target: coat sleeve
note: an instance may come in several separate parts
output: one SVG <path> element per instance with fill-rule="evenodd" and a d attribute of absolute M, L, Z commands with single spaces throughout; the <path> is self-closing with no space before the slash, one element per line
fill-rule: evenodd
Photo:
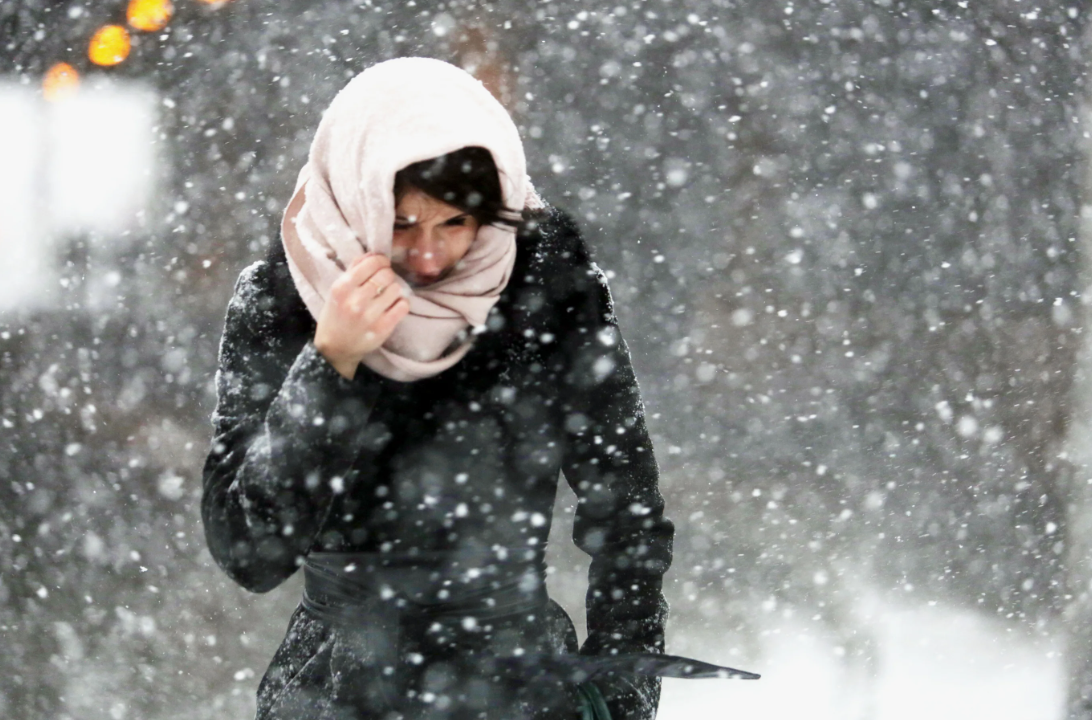
<path fill-rule="evenodd" d="M 212 421 L 215 435 L 203 471 L 202 515 L 208 547 L 217 564 L 238 583 L 253 592 L 268 592 L 293 574 L 317 538 L 337 494 L 344 492 L 354 463 L 366 452 L 373 429 L 366 423 L 378 393 L 359 372 L 355 381 L 345 380 L 316 350 L 307 332 L 296 332 L 285 317 L 268 262 L 259 262 L 242 272 L 229 305 L 220 348 L 216 385 L 218 398 Z"/>
<path fill-rule="evenodd" d="M 566 438 L 562 470 L 578 498 L 573 541 L 592 557 L 586 601 L 588 636 L 581 653 L 663 652 L 667 605 L 662 592 L 662 579 L 671 562 L 674 527 L 663 515 L 664 503 L 658 487 L 659 472 L 645 421 L 642 401 L 626 343 L 619 330 L 606 277 L 590 256 L 588 247 L 571 220 L 563 226 L 564 249 L 573 284 L 570 300 L 562 304 L 567 317 L 561 346 L 569 367 L 561 380 Z M 653 716 L 660 684 L 652 679 L 635 681 L 624 696 L 608 702 L 618 719 Z"/>

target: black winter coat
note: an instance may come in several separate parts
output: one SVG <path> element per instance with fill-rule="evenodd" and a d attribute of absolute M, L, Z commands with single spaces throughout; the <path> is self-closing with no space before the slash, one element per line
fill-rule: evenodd
<path fill-rule="evenodd" d="M 228 575 L 250 591 L 265 592 L 282 583 L 311 552 L 427 552 L 477 548 L 545 548 L 560 471 L 579 497 L 573 540 L 592 557 L 587 598 L 588 637 L 580 653 L 663 652 L 666 611 L 661 579 L 670 564 L 673 527 L 663 516 L 657 468 L 627 347 L 619 332 L 606 280 L 572 220 L 553 209 L 526 214 L 517 238 L 517 257 L 511 279 L 470 351 L 456 366 L 436 376 L 407 384 L 390 380 L 361 366 L 352 382 L 339 375 L 313 347 L 315 324 L 294 287 L 281 246 L 242 272 L 228 309 L 220 353 L 213 444 L 205 466 L 202 514 L 211 554 Z M 259 689 L 259 718 L 372 717 L 367 707 L 335 707 L 337 629 L 299 607 Z M 637 680 L 606 691 L 614 720 L 652 719 L 658 702 L 659 680 Z M 427 672 L 408 683 L 422 717 L 446 717 L 435 698 L 453 690 L 450 682 L 429 696 Z M 495 634 L 448 638 L 452 647 L 479 653 L 496 647 Z M 543 635 L 541 619 L 527 618 L 533 627 L 518 632 Z M 511 708 L 497 717 L 518 716 Z"/>

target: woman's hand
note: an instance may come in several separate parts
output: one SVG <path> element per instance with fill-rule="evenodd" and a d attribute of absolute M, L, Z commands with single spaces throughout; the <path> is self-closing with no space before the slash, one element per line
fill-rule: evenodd
<path fill-rule="evenodd" d="M 389 259 L 382 255 L 369 253 L 353 261 L 341 276 L 334 282 L 317 324 L 314 340 L 315 347 L 341 375 L 351 380 L 364 356 L 380 347 L 389 337 L 397 325 L 409 313 L 409 300 L 402 295 L 402 287 L 390 265 Z"/>

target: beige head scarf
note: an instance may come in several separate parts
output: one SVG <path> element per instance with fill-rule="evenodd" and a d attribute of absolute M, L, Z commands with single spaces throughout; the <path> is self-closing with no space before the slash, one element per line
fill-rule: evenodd
<path fill-rule="evenodd" d="M 318 319 L 333 282 L 354 259 L 368 251 L 390 256 L 395 212 L 393 185 L 396 172 L 411 164 L 475 145 L 489 149 L 500 173 L 503 201 L 507 208 L 543 207 L 526 174 L 526 161 L 518 131 L 504 107 L 470 74 L 443 61 L 421 58 L 399 58 L 372 66 L 353 79 L 335 98 L 323 116 L 282 221 L 282 235 L 291 276 L 310 313 Z M 412 381 L 438 374 L 456 364 L 470 348 L 469 341 L 448 350 L 466 328 L 482 325 L 509 279 L 516 255 L 514 229 L 482 226 L 466 256 L 446 278 L 427 286 L 409 289 L 410 311 L 383 347 L 365 357 L 362 362 L 376 372 L 398 381 Z"/>

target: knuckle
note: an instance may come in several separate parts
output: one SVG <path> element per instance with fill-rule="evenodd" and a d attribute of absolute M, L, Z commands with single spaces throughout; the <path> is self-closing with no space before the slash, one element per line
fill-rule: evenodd
<path fill-rule="evenodd" d="M 361 276 L 370 272 L 369 268 L 371 267 L 371 258 L 368 256 L 362 256 L 359 260 L 358 264 L 354 267 L 354 275 Z"/>

